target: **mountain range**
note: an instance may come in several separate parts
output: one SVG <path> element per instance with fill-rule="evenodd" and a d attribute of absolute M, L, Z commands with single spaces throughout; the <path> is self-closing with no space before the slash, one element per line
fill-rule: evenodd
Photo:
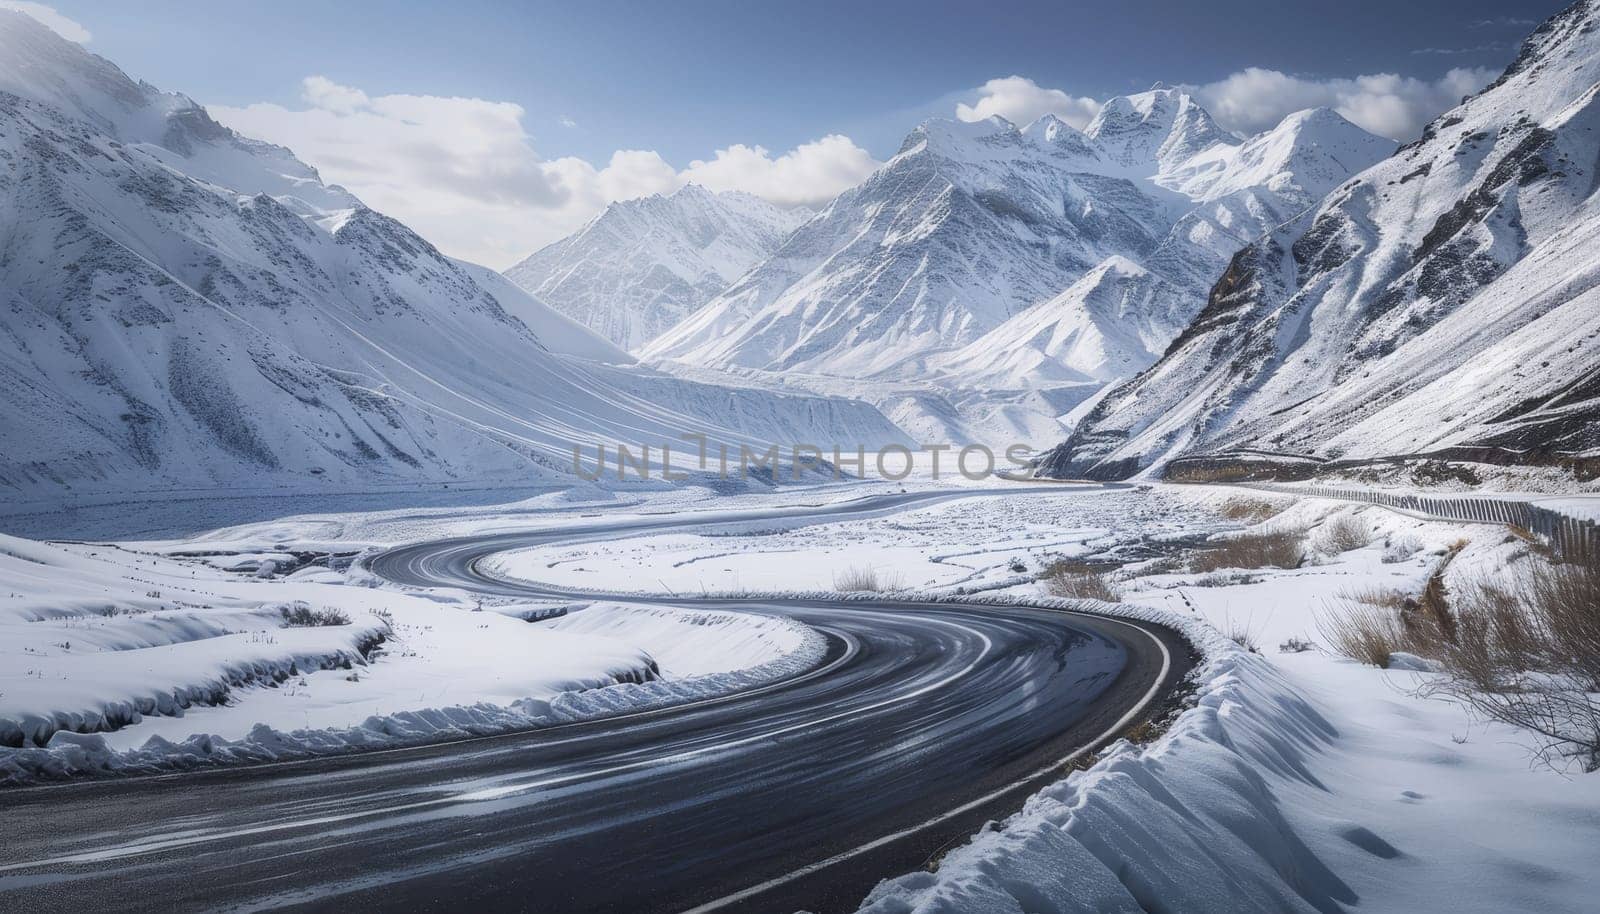
<path fill-rule="evenodd" d="M 997 117 L 975 122 L 931 119 L 910 133 L 895 156 L 858 188 L 847 191 L 789 236 L 775 252 L 703 308 L 640 350 L 646 360 L 720 369 L 867 379 L 889 385 L 935 380 L 946 391 L 993 387 L 1004 392 L 975 407 L 978 415 L 994 415 L 997 400 L 1015 400 L 1013 389 L 1125 378 L 1150 365 L 1204 304 L 1208 289 L 1235 250 L 1310 206 L 1341 180 L 1388 155 L 1394 147 L 1323 108 L 1294 114 L 1273 130 L 1245 142 L 1221 129 L 1187 92 L 1159 85 L 1148 92 L 1109 100 L 1083 132 L 1050 115 L 1021 128 Z M 982 420 L 944 424 L 949 435 L 982 434 Z M 1096 284 L 1095 301 L 1113 299 L 1138 306 L 1100 307 L 1085 300 Z M 1081 400 L 1098 388 L 1080 385 L 1068 401 Z M 895 394 L 866 394 L 883 408 Z M 944 396 L 934 411 L 959 410 Z M 1031 423 L 1024 430 L 1038 434 L 1053 425 Z"/>
<path fill-rule="evenodd" d="M 701 384 L 642 369 L 615 346 L 557 313 L 495 272 L 449 258 L 402 224 L 370 209 L 283 149 L 237 135 L 190 100 L 129 79 L 121 70 L 20 13 L 0 10 L 0 371 L 8 390 L 0 406 L 0 485 L 18 497 L 176 489 L 250 489 L 312 485 L 358 487 L 453 481 L 535 482 L 569 477 L 573 444 L 675 441 L 686 432 L 724 441 L 901 441 L 900 431 L 864 403 Z"/>
<path fill-rule="evenodd" d="M 1244 451 L 1330 459 L 1424 454 L 1541 463 L 1600 452 L 1600 35 L 1596 0 L 1583 0 L 1537 29 L 1500 80 L 1432 122 L 1418 140 L 1399 149 L 1323 107 L 1297 112 L 1255 137 L 1224 131 L 1190 93 L 1164 85 L 1106 102 L 1082 131 L 1050 115 L 1033 122 L 926 120 L 876 173 L 814 213 L 697 186 L 611 205 L 580 230 L 501 274 L 451 258 L 281 148 L 234 133 L 189 98 L 144 84 L 22 14 L 0 9 L 0 372 L 10 391 L 0 406 L 0 487 L 24 498 L 133 491 L 569 481 L 573 445 L 673 442 L 690 433 L 729 443 L 1060 442 L 1037 463 L 1041 476 L 1110 478 L 1158 474 L 1174 457 Z"/>
<path fill-rule="evenodd" d="M 1320 204 L 1239 250 L 1217 280 L 1204 307 L 1151 368 L 1106 394 L 1039 469 L 1050 476 L 1122 477 L 1156 470 L 1176 455 L 1250 450 L 1347 459 L 1430 453 L 1517 462 L 1555 461 L 1600 450 L 1600 82 L 1600 28 L 1595 1 L 1579 2 L 1537 29 L 1499 80 L 1430 123 L 1419 140 L 1337 187 Z"/>

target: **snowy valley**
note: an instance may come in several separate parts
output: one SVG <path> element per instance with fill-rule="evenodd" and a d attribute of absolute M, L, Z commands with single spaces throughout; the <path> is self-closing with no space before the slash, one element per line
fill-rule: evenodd
<path fill-rule="evenodd" d="M 307 909 L 830 914 L 1587 912 L 1600 885 L 1600 274 L 1600 0 L 1484 16 L 1431 0 L 1412 18 L 1305 9 L 1310 37 L 1263 4 L 1246 29 L 1211 10 L 1087 29 L 1045 6 L 996 13 L 1005 41 L 946 11 L 787 10 L 782 50 L 733 8 L 399 10 L 353 2 L 308 31 L 288 8 L 96 12 L 0 1 L 0 673 L 0 796 L 18 824 L 0 844 L 0 908 L 71 912 Z M 939 95 L 967 61 L 1008 73 L 1048 38 L 1046 59 L 1096 76 L 1093 98 L 1014 76 Z M 1264 48 L 1315 60 L 1322 47 L 1394 68 L 1346 79 L 1266 70 Z M 252 80 L 309 61 L 300 101 L 263 97 Z M 1429 80 L 1426 66 L 1472 54 L 1510 67 Z M 722 134 L 754 124 L 808 139 L 771 148 Z M 195 98 L 136 79 L 107 57 L 187 83 Z M 499 232 L 493 270 L 462 240 Z"/>

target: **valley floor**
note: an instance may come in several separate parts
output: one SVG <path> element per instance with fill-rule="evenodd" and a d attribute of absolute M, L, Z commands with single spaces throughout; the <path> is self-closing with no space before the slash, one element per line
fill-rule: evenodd
<path fill-rule="evenodd" d="M 1453 911 L 1588 911 L 1597 888 L 1592 850 L 1600 833 L 1600 778 L 1531 763 L 1527 734 L 1471 718 L 1460 706 L 1416 694 L 1432 672 L 1365 667 L 1329 653 L 1319 622 L 1355 591 L 1380 587 L 1419 593 L 1447 549 L 1456 550 L 1452 574 L 1493 573 L 1521 559 L 1527 545 L 1497 526 L 1436 522 L 1329 500 L 1197 486 L 1136 486 L 1091 490 L 996 483 L 879 515 L 824 519 L 797 513 L 744 521 L 732 514 L 713 528 L 542 546 L 496 556 L 488 571 L 570 588 L 681 594 L 832 591 L 846 579 L 951 598 L 1048 600 L 1047 579 L 1096 575 L 1121 597 L 1116 609 L 1179 627 L 1201 650 L 1194 702 L 1156 733 L 1118 744 L 944 858 L 939 868 L 883 882 L 867 901 L 870 911 L 1301 910 Z M 704 490 L 547 492 L 497 507 L 444 506 L 289 517 L 173 539 L 92 545 L 0 538 L 0 729 L 0 774 L 19 781 L 106 769 L 146 770 L 391 745 L 521 728 L 746 686 L 738 670 L 799 668 L 818 647 L 804 626 L 767 616 L 563 601 L 500 603 L 453 591 L 402 591 L 363 572 L 359 556 L 395 543 L 548 525 L 570 532 L 623 518 L 834 504 L 903 487 L 858 483 L 726 498 Z M 1191 570 L 1185 559 L 1245 530 L 1302 535 L 1306 558 L 1298 567 Z M 1366 545 L 1339 541 L 1337 529 L 1363 529 Z"/>

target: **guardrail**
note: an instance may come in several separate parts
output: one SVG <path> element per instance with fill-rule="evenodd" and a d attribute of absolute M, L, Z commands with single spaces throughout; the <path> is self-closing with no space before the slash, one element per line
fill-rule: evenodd
<path fill-rule="evenodd" d="M 1527 531 L 1540 539 L 1561 558 L 1571 560 L 1592 560 L 1600 557 L 1600 526 L 1592 521 L 1567 515 L 1543 506 L 1523 501 L 1487 497 L 1423 495 L 1321 485 L 1285 485 L 1255 482 L 1240 482 L 1232 485 L 1260 490 L 1369 503 L 1438 519 L 1514 526 Z"/>

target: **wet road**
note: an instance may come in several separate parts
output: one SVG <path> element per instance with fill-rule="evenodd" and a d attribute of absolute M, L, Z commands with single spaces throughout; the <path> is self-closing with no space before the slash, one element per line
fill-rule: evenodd
<path fill-rule="evenodd" d="M 1132 724 L 1185 670 L 1182 643 L 1162 628 L 1031 607 L 882 601 L 676 599 L 650 602 L 784 614 L 823 631 L 831 646 L 824 664 L 803 675 L 753 691 L 682 707 L 491 738 L 321 760 L 0 792 L 8 827 L 0 858 L 0 909 L 257 910 L 262 908 L 570 911 L 851 910 L 878 879 L 915 868 L 1060 775 L 1066 762 Z M 832 506 L 634 518 L 589 527 L 503 533 L 402 546 L 372 559 L 373 571 L 400 584 L 456 586 L 494 594 L 552 595 L 551 587 L 488 577 L 477 566 L 484 555 L 540 543 L 617 538 L 649 530 L 778 518 L 797 524 L 889 513 L 947 496 L 913 493 L 870 497 Z"/>

